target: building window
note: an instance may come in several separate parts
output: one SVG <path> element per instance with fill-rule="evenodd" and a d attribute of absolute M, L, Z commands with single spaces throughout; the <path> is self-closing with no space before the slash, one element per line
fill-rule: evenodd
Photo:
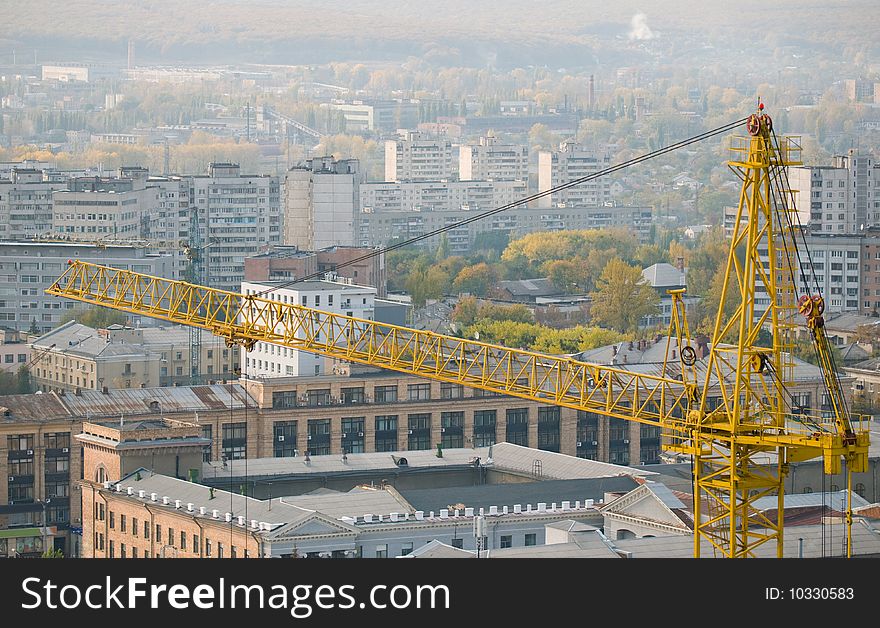
<path fill-rule="evenodd" d="M 412 542 L 402 543 L 401 554 L 399 555 L 404 556 L 409 555 L 413 550 L 413 544 Z"/>
<path fill-rule="evenodd" d="M 528 446 L 528 408 L 514 408 L 506 410 L 506 442 L 523 446 Z"/>
<path fill-rule="evenodd" d="M 115 555 L 115 544 L 113 539 L 109 540 L 109 557 L 114 559 Z"/>
<path fill-rule="evenodd" d="M 159 524 L 156 524 L 155 529 L 155 539 L 156 543 L 162 543 L 162 532 L 161 528 Z"/>
<path fill-rule="evenodd" d="M 458 384 L 443 382 L 440 386 L 441 399 L 458 399 L 463 398 L 463 385 Z"/>
<path fill-rule="evenodd" d="M 455 548 L 459 548 L 459 549 L 463 548 L 463 539 L 458 537 L 451 539 L 451 546 Z"/>
<path fill-rule="evenodd" d="M 454 412 L 441 412 L 441 446 L 444 448 L 462 448 L 464 445 L 463 439 L 464 423 L 464 412 L 460 411 Z"/>
<path fill-rule="evenodd" d="M 536 546 L 536 533 L 531 533 L 529 534 L 525 534 L 524 539 L 524 546 Z"/>
<path fill-rule="evenodd" d="M 237 423 L 226 423 L 222 425 L 222 451 L 225 459 L 230 460 L 244 459 L 246 455 L 247 423 L 243 422 Z"/>
<path fill-rule="evenodd" d="M 374 401 L 377 403 L 392 403 L 397 401 L 397 393 L 398 391 L 397 386 L 376 386 L 374 389 Z"/>
<path fill-rule="evenodd" d="M 131 527 L 133 537 L 137 537 L 138 536 L 139 528 L 138 523 L 139 523 L 137 518 L 132 518 L 132 523 Z"/>
<path fill-rule="evenodd" d="M 273 443 L 274 457 L 293 457 L 297 455 L 297 421 L 293 420 L 289 421 L 277 421 L 273 423 L 273 430 L 274 436 Z"/>
<path fill-rule="evenodd" d="M 408 414 L 408 450 L 426 450 L 431 448 L 430 438 L 431 422 L 431 413 Z"/>
<path fill-rule="evenodd" d="M 194 553 L 198 553 L 199 545 L 199 535 L 193 534 L 192 539 L 192 552 Z"/>
<path fill-rule="evenodd" d="M 218 541 L 217 546 L 217 558 L 223 558 L 224 556 L 224 547 L 222 543 Z"/>
<path fill-rule="evenodd" d="M 365 402 L 365 395 L 363 387 L 353 387 L 349 388 L 341 388 L 341 398 L 343 404 L 361 404 Z"/>
<path fill-rule="evenodd" d="M 122 514 L 120 514 L 120 532 L 125 533 L 127 530 L 127 519 L 126 515 Z"/>
<path fill-rule="evenodd" d="M 424 384 L 409 384 L 407 387 L 409 401 L 419 401 L 430 400 L 430 383 Z"/>
<path fill-rule="evenodd" d="M 545 407 L 543 406 L 538 408 L 538 449 L 555 452 L 559 453 L 560 445 L 560 407 Z"/>
<path fill-rule="evenodd" d="M 205 556 L 207 557 L 211 557 L 212 555 L 212 545 L 210 540 L 206 539 L 205 540 Z"/>
<path fill-rule="evenodd" d="M 209 444 L 205 445 L 203 449 L 203 462 L 210 462 L 212 459 L 212 446 L 213 442 L 212 431 L 212 424 L 201 425 L 201 437 L 210 440 Z"/>
<path fill-rule="evenodd" d="M 343 453 L 363 453 L 365 450 L 365 417 L 343 417 L 341 421 L 341 427 L 342 431 L 341 442 Z"/>
<path fill-rule="evenodd" d="M 143 536 L 145 540 L 149 540 L 150 538 L 150 526 L 149 522 L 145 521 L 144 520 L 143 527 Z"/>
<path fill-rule="evenodd" d="M 308 422 L 307 449 L 310 455 L 326 455 L 330 453 L 330 419 L 310 419 Z"/>
<path fill-rule="evenodd" d="M 495 443 L 496 431 L 496 410 L 478 410 L 474 412 L 473 447 L 484 447 L 489 446 Z"/>
<path fill-rule="evenodd" d="M 319 389 L 317 390 L 311 390 L 307 392 L 307 405 L 310 407 L 326 406 L 331 404 L 330 389 Z"/>
<path fill-rule="evenodd" d="M 109 511 L 109 528 L 111 529 L 115 529 L 115 515 L 114 511 Z"/>
<path fill-rule="evenodd" d="M 512 535 L 502 535 L 500 538 L 500 549 L 508 548 L 512 547 Z"/>
<path fill-rule="evenodd" d="M 127 557 L 126 552 L 126 547 L 125 543 L 121 543 L 120 546 L 120 554 L 121 558 L 125 558 Z"/>
<path fill-rule="evenodd" d="M 376 558 L 387 558 L 387 544 L 376 545 L 376 552 L 375 554 Z"/>
<path fill-rule="evenodd" d="M 375 417 L 375 450 L 378 452 L 397 451 L 397 429 L 398 415 L 381 415 Z"/>

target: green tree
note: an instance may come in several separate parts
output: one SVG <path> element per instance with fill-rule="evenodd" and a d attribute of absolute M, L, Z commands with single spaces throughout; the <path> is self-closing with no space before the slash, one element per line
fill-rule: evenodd
<path fill-rule="evenodd" d="M 659 297 L 656 291 L 644 281 L 639 266 L 631 266 L 619 258 L 614 258 L 607 264 L 597 283 L 596 290 L 591 293 L 592 300 L 591 315 L 595 323 L 623 332 L 637 331 L 640 320 L 644 317 L 658 312 Z"/>
<path fill-rule="evenodd" d="M 79 323 L 96 329 L 103 328 L 115 324 L 125 325 L 127 321 L 127 317 L 125 313 L 101 306 L 95 306 L 84 309 L 76 309 L 70 310 L 64 313 L 61 318 L 61 325 L 73 319 Z"/>
<path fill-rule="evenodd" d="M 497 279 L 497 273 L 494 268 L 484 262 L 472 266 L 468 266 L 462 269 L 455 278 L 452 285 L 453 291 L 459 294 L 463 293 L 467 293 L 478 296 L 486 296 L 490 289 L 496 285 Z"/>

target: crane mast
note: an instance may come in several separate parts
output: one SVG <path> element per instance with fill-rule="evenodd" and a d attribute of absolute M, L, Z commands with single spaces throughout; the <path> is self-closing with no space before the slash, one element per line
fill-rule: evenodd
<path fill-rule="evenodd" d="M 207 330 L 225 339 L 227 345 L 250 349 L 260 341 L 427 378 L 661 427 L 663 449 L 691 456 L 694 470 L 694 556 L 699 557 L 706 546 L 724 557 L 752 557 L 759 546 L 775 542 L 777 557 L 782 557 L 784 478 L 792 462 L 823 457 L 825 473 L 839 473 L 844 459 L 848 473 L 867 471 L 868 431 L 849 417 L 839 385 L 825 414 L 812 416 L 794 403 L 788 390 L 793 364 L 791 339 L 796 315 L 805 313 L 797 298 L 795 273 L 785 273 L 796 251 L 789 189 L 780 185 L 782 167 L 798 163 L 799 147 L 792 137 L 775 142 L 770 118 L 761 112 L 749 118 L 749 137 L 735 139 L 730 166 L 743 182 L 725 273 L 725 281 L 705 368 L 697 366 L 680 291 L 672 291 L 673 313 L 668 343 L 675 343 L 678 351 L 668 352 L 659 375 L 511 348 L 312 309 L 257 294 L 242 294 L 73 260 L 47 293 Z M 776 495 L 779 507 L 772 521 L 754 506 L 759 497 Z M 830 353 L 819 322 L 816 344 L 825 371 Z M 758 347 L 758 333 L 768 326 L 774 338 L 770 348 Z M 733 315 L 724 314 L 727 299 L 737 300 Z M 710 403 L 710 390 L 718 394 L 718 403 Z M 826 381 L 837 376 L 825 372 Z"/>

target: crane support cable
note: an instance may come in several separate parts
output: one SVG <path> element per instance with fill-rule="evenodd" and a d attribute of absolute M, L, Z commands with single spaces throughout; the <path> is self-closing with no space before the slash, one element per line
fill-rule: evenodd
<path fill-rule="evenodd" d="M 636 157 L 602 170 L 561 184 L 504 205 L 443 226 L 428 232 L 351 259 L 338 264 L 336 268 L 343 268 L 416 243 L 520 206 L 569 188 L 600 178 L 667 153 L 730 131 L 745 122 L 747 118 L 743 118 Z M 287 281 L 257 293 L 258 296 L 262 296 L 274 290 L 290 286 L 301 282 L 324 277 L 327 271 L 319 271 L 300 278 Z"/>

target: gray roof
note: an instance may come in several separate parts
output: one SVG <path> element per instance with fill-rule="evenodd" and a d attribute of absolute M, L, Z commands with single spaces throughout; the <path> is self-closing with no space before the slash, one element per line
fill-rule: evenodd
<path fill-rule="evenodd" d="M 408 503 L 394 494 L 391 490 L 359 486 L 347 492 L 337 492 L 286 497 L 282 497 L 282 502 L 306 509 L 317 511 L 334 518 L 349 517 L 355 518 L 364 514 L 385 515 L 395 512 L 400 513 L 414 513 L 415 509 Z"/>
<path fill-rule="evenodd" d="M 201 386 L 111 389 L 106 393 L 94 390 L 82 390 L 80 395 L 66 393 L 62 400 L 72 414 L 82 417 L 88 416 L 94 418 L 102 415 L 117 416 L 121 414 L 145 414 L 153 412 L 150 408 L 151 402 L 156 401 L 159 405 L 159 412 L 166 413 L 185 411 L 199 411 L 233 409 L 242 409 L 246 402 L 249 408 L 257 407 L 255 402 L 240 384 L 217 384 Z"/>
<path fill-rule="evenodd" d="M 569 532 L 581 532 L 594 531 L 598 529 L 594 526 L 570 519 L 545 524 L 545 529 L 549 528 L 561 530 Z"/>
<path fill-rule="evenodd" d="M 481 465 L 489 465 L 490 447 L 477 448 L 457 448 L 443 449 L 443 458 L 437 458 L 435 450 L 360 453 L 347 455 L 346 461 L 338 454 L 310 456 L 308 463 L 304 456 L 285 458 L 267 458 L 247 460 L 247 474 L 251 477 L 312 475 L 326 473 L 358 473 L 391 470 L 399 472 L 416 471 L 420 469 L 472 465 L 477 457 Z M 535 461 L 540 461 L 542 469 L 541 479 L 568 479 L 610 477 L 621 475 L 651 476 L 655 472 L 579 458 L 507 443 L 498 443 L 491 447 L 493 468 L 532 477 Z M 225 476 L 240 477 L 245 475 L 245 460 L 227 461 L 225 469 L 220 461 L 205 462 L 203 466 L 203 477 L 210 478 L 217 472 Z M 408 465 L 401 467 L 395 463 L 392 456 L 406 458 Z"/>
<path fill-rule="evenodd" d="M 565 292 L 555 287 L 550 279 L 546 278 L 534 278 L 536 279 L 512 280 L 505 280 L 498 283 L 499 287 L 508 291 L 511 295 L 518 296 L 542 297 L 560 295 Z"/>
<path fill-rule="evenodd" d="M 825 526 L 817 525 L 798 526 L 787 530 L 783 537 L 783 555 L 787 558 L 797 558 L 799 554 L 799 540 L 803 539 L 803 557 L 808 558 L 818 558 L 824 556 L 843 556 L 843 546 L 839 541 L 843 538 L 844 530 L 842 524 L 826 524 Z M 619 550 L 632 552 L 632 558 L 689 558 L 693 556 L 694 539 L 692 535 L 676 535 L 647 538 L 616 540 L 612 543 Z M 880 533 L 863 520 L 857 518 L 853 523 L 852 530 L 854 555 L 880 555 Z M 758 557 L 773 558 L 776 554 L 776 543 L 770 542 L 757 547 L 755 552 Z M 701 557 L 708 558 L 714 557 L 713 547 L 707 540 L 701 543 Z M 832 525 L 834 542 L 829 545 L 828 540 Z"/>
<path fill-rule="evenodd" d="M 665 263 L 656 263 L 642 270 L 642 276 L 652 287 L 659 288 L 686 286 L 686 274 L 671 264 Z"/>
<path fill-rule="evenodd" d="M 531 504 L 534 511 L 540 501 L 546 503 L 548 508 L 555 502 L 559 508 L 562 501 L 569 501 L 574 505 L 575 501 L 583 502 L 589 498 L 597 502 L 603 498 L 606 492 L 627 492 L 638 488 L 639 484 L 630 476 L 610 477 L 566 480 L 546 480 L 530 482 L 422 489 L 401 489 L 400 493 L 416 510 L 435 511 L 460 503 L 469 508 L 473 507 L 477 512 L 481 506 L 488 512 L 490 506 L 498 506 L 500 511 L 505 505 L 511 508 L 518 503 L 526 510 L 526 505 Z"/>
<path fill-rule="evenodd" d="M 199 506 L 208 509 L 205 518 L 211 518 L 213 509 L 219 510 L 220 520 L 225 522 L 225 513 L 232 512 L 234 524 L 237 516 L 246 516 L 246 526 L 253 520 L 275 524 L 285 524 L 307 519 L 313 514 L 312 510 L 291 505 L 280 500 L 259 500 L 231 492 L 214 489 L 214 498 L 211 500 L 211 489 L 206 486 L 167 476 L 153 473 L 145 469 L 139 469 L 118 482 L 124 494 L 129 486 L 133 488 L 133 498 L 156 507 L 175 509 L 174 500 L 180 500 L 184 510 L 189 502 L 194 505 L 195 516 L 199 516 L 198 512 Z M 155 491 L 159 501 L 152 502 L 149 495 Z M 147 493 L 143 500 L 137 497 L 139 489 Z M 164 496 L 169 497 L 170 502 L 166 507 L 161 503 Z M 139 473 L 141 480 L 137 479 Z"/>
<path fill-rule="evenodd" d="M 853 342 L 840 347 L 840 351 L 841 357 L 844 362 L 854 362 L 864 360 L 870 357 L 871 354 L 857 343 Z"/>
<path fill-rule="evenodd" d="M 472 465 L 475 458 L 479 458 L 484 464 L 488 456 L 488 447 L 471 449 L 443 449 L 443 458 L 436 458 L 436 450 L 385 452 L 376 452 L 347 454 L 347 460 L 343 461 L 341 455 L 335 454 L 310 456 L 307 463 L 305 456 L 281 458 L 267 458 L 227 461 L 227 467 L 223 468 L 223 463 L 219 461 L 206 462 L 203 466 L 205 479 L 211 477 L 216 471 L 226 476 L 240 477 L 245 475 L 245 466 L 249 477 L 316 475 L 324 474 L 376 472 L 386 470 L 394 470 L 402 472 L 431 468 Z M 406 458 L 408 464 L 403 467 L 397 465 L 391 455 Z"/>
<path fill-rule="evenodd" d="M 880 325 L 880 318 L 854 313 L 844 313 L 825 317 L 825 329 L 831 331 L 845 331 L 854 332 L 860 325 Z"/>
<path fill-rule="evenodd" d="M 812 507 L 825 505 L 841 512 L 846 510 L 847 494 L 845 490 L 833 492 L 822 492 L 798 494 L 786 493 L 784 497 L 784 509 Z M 752 503 L 757 510 L 776 510 L 778 502 L 776 496 L 768 496 L 759 498 Z M 870 502 L 853 492 L 852 497 L 853 508 L 867 506 Z"/>
<path fill-rule="evenodd" d="M 601 462 L 558 453 L 540 450 L 504 442 L 493 445 L 491 457 L 495 468 L 511 472 L 521 473 L 532 478 L 536 462 L 540 462 L 541 470 L 541 479 L 573 479 L 611 477 L 620 475 L 639 476 L 654 476 L 655 472 L 647 470 Z"/>
<path fill-rule="evenodd" d="M 71 355 L 93 358 L 130 356 L 145 357 L 152 355 L 144 346 L 137 344 L 110 343 L 107 338 L 98 335 L 98 330 L 92 328 L 73 321 L 69 321 L 64 324 L 36 339 L 31 345 L 35 348 L 48 348 L 55 344 L 55 350 Z"/>
<path fill-rule="evenodd" d="M 644 485 L 666 506 L 671 509 L 682 509 L 686 508 L 685 504 L 665 485 L 661 483 L 648 481 Z"/>
<path fill-rule="evenodd" d="M 648 340 L 644 349 L 639 349 L 639 343 L 635 341 L 630 349 L 630 342 L 626 341 L 585 351 L 571 355 L 575 360 L 602 365 L 613 365 L 635 373 L 657 376 L 663 376 L 663 361 L 667 351 L 667 336 L 661 336 L 654 340 Z M 822 373 L 819 367 L 794 356 L 789 356 L 793 365 L 793 381 L 823 381 Z M 706 357 L 698 358 L 695 365 L 698 382 L 705 381 L 708 359 L 708 353 Z M 665 375 L 675 377 L 680 368 L 677 358 L 670 360 Z M 670 358 L 672 358 L 672 351 L 676 349 L 677 344 L 674 339 L 669 346 Z M 688 345 L 696 347 L 695 341 L 689 341 Z M 707 343 L 707 350 L 712 345 Z"/>

